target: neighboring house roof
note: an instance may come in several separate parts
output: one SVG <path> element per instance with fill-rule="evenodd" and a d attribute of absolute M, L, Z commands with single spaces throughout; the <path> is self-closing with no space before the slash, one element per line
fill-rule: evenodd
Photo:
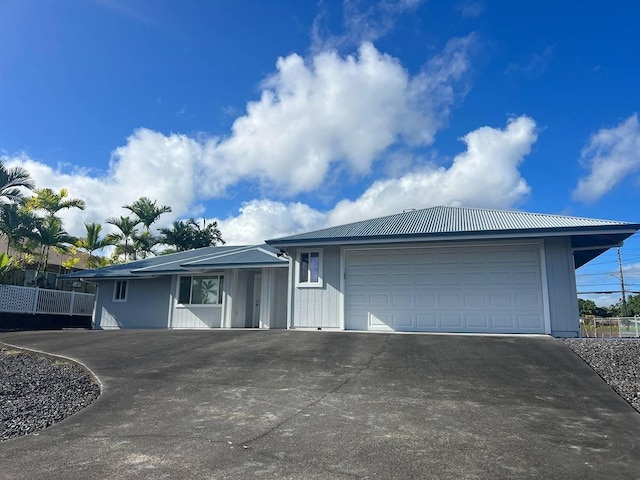
<path fill-rule="evenodd" d="M 199 271 L 227 268 L 256 268 L 265 266 L 280 267 L 288 267 L 288 259 L 278 255 L 278 249 L 265 245 L 256 245 L 254 246 L 224 246 L 208 247 L 182 252 L 154 257 L 127 263 L 114 265 L 98 269 L 81 271 L 61 276 L 58 278 L 67 279 L 81 278 L 89 280 L 131 278 L 165 275 L 193 273 Z"/>
<path fill-rule="evenodd" d="M 619 244 L 625 239 L 640 229 L 640 224 L 616 221 L 514 211 L 438 206 L 424 209 L 407 211 L 402 213 L 275 239 L 267 240 L 267 244 L 277 247 L 341 244 L 390 243 L 412 241 L 432 241 L 501 238 L 541 237 L 548 236 L 570 236 L 575 250 L 576 267 L 580 266 L 610 248 Z"/>

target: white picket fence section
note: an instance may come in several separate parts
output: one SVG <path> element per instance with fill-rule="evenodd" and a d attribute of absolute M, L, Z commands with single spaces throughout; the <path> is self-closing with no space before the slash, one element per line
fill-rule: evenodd
<path fill-rule="evenodd" d="M 56 290 L 8 285 L 0 285 L 0 312 L 39 314 L 87 315 L 92 315 L 95 297 L 95 294 L 89 294 Z"/>

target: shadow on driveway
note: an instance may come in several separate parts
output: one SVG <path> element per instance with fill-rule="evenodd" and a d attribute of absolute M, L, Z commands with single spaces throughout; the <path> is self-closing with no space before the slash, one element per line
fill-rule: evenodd
<path fill-rule="evenodd" d="M 235 330 L 231 331 L 73 331 L 4 333 L 0 337 L 2 342 L 77 358 L 91 368 L 103 383 L 103 394 L 92 406 L 37 434 L 0 443 L 0 478 L 23 479 L 152 478 L 302 478 L 306 479 L 403 478 L 473 479 L 520 478 L 638 478 L 640 470 L 640 416 L 560 341 L 545 337 L 497 337 Z"/>

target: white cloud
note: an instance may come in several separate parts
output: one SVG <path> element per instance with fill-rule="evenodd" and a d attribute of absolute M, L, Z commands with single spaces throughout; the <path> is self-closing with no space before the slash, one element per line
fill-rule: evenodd
<path fill-rule="evenodd" d="M 183 135 L 165 135 L 145 129 L 139 129 L 130 136 L 125 146 L 117 148 L 113 153 L 107 174 L 100 177 L 92 176 L 89 172 L 81 170 L 63 171 L 34 160 L 25 155 L 13 157 L 1 156 L 0 160 L 9 166 L 20 165 L 26 168 L 35 180 L 37 188 L 48 187 L 57 190 L 64 188 L 68 189 L 70 196 L 83 199 L 87 205 L 85 212 L 75 209 L 59 212 L 69 233 L 80 236 L 84 231 L 83 223 L 94 222 L 102 223 L 109 217 L 128 214 L 122 207 L 142 196 L 147 196 L 173 208 L 173 212 L 161 217 L 165 224 L 178 217 L 186 215 L 193 206 L 196 180 L 199 176 L 199 164 L 202 148 L 196 141 Z"/>
<path fill-rule="evenodd" d="M 581 155 L 581 161 L 590 171 L 587 176 L 581 178 L 573 193 L 573 199 L 585 202 L 595 202 L 612 189 L 628 175 L 640 170 L 640 127 L 637 114 L 634 114 L 616 126 L 608 129 L 604 128 L 592 135 L 590 141 L 583 149 Z"/>
<path fill-rule="evenodd" d="M 283 196 L 316 190 L 331 172 L 345 170 L 358 176 L 368 173 L 372 165 L 386 149 L 399 142 L 414 146 L 431 144 L 437 131 L 447 119 L 450 107 L 455 99 L 454 84 L 469 67 L 467 52 L 475 37 L 471 36 L 449 42 L 442 54 L 431 59 L 420 74 L 411 76 L 395 58 L 379 52 L 371 43 L 363 43 L 356 56 L 341 57 L 336 52 L 324 52 L 317 55 L 309 62 L 295 54 L 278 60 L 276 73 L 266 80 L 260 100 L 248 103 L 247 114 L 234 121 L 231 137 L 209 146 L 206 153 L 209 176 L 205 186 L 207 195 L 216 196 L 240 180 L 255 179 L 264 187 L 278 191 Z"/>
<path fill-rule="evenodd" d="M 402 15 L 416 11 L 424 0 L 380 0 L 376 2 L 368 2 L 364 7 L 360 0 L 343 0 L 343 33 L 336 35 L 329 34 L 324 27 L 329 10 L 320 2 L 319 11 L 314 21 L 311 31 L 312 46 L 310 51 L 315 52 L 338 49 L 343 46 L 349 48 L 359 45 L 364 42 L 373 42 L 385 36 L 393 30 L 398 20 Z"/>
<path fill-rule="evenodd" d="M 326 219 L 326 215 L 302 203 L 296 202 L 287 204 L 269 200 L 254 200 L 242 204 L 239 215 L 225 220 L 217 219 L 224 240 L 230 245 L 256 244 L 268 239 L 286 235 L 296 232 L 313 230 L 322 227 Z"/>
<path fill-rule="evenodd" d="M 456 156 L 449 168 L 430 166 L 421 167 L 400 177 L 376 181 L 355 201 L 343 200 L 328 212 L 320 212 L 300 203 L 287 204 L 268 200 L 253 201 L 244 205 L 238 216 L 219 221 L 224 238 L 231 243 L 256 243 L 266 239 L 400 212 L 409 208 L 424 208 L 437 205 L 448 205 L 493 208 L 513 208 L 528 195 L 530 188 L 520 174 L 518 167 L 530 150 L 537 137 L 535 122 L 530 117 L 522 116 L 508 121 L 506 128 L 502 129 L 483 127 L 469 133 L 462 140 L 467 144 L 467 151 Z"/>
<path fill-rule="evenodd" d="M 528 195 L 530 188 L 520 174 L 518 167 L 537 138 L 535 123 L 531 118 L 523 116 L 509 121 L 506 128 L 502 130 L 489 127 L 482 127 L 468 134 L 462 139 L 467 145 L 467 151 L 456 156 L 449 168 L 429 166 L 418 169 L 399 178 L 375 181 L 356 201 L 342 200 L 329 215 L 329 224 L 334 225 L 365 218 L 397 213 L 409 208 L 423 208 L 436 205 L 468 206 L 492 208 L 508 208 L 518 204 Z"/>
<path fill-rule="evenodd" d="M 411 148 L 430 145 L 439 129 L 447 122 L 451 106 L 459 95 L 454 87 L 469 68 L 468 52 L 476 38 L 472 35 L 449 41 L 442 53 L 431 58 L 417 74 L 410 74 L 395 57 L 379 52 L 370 42 L 362 44 L 356 55 L 342 56 L 335 52 L 322 52 L 307 60 L 295 54 L 279 59 L 275 73 L 263 81 L 261 99 L 248 103 L 246 114 L 236 119 L 229 136 L 221 139 L 205 135 L 194 137 L 178 134 L 165 134 L 142 128 L 135 131 L 124 145 L 115 149 L 107 171 L 100 175 L 88 171 L 51 167 L 27 156 L 1 157 L 2 161 L 11 165 L 20 164 L 29 170 L 39 187 L 67 188 L 71 196 L 82 198 L 88 204 L 85 211 L 69 210 L 61 214 L 69 233 L 82 235 L 84 222 L 103 222 L 108 217 L 128 214 L 120 207 L 144 195 L 172 207 L 173 213 L 161 217 L 163 226 L 177 218 L 184 218 L 202 211 L 201 202 L 224 195 L 241 181 L 260 191 L 263 198 L 284 198 L 310 192 L 327 198 L 323 186 L 337 178 L 356 178 L 369 175 L 375 162 L 380 162 L 381 170 L 401 174 L 412 168 L 411 158 L 398 152 L 410 152 Z M 238 217 L 224 220 L 223 236 L 233 242 L 247 243 L 323 224 L 323 215 L 304 204 L 254 200 L 244 204 Z M 367 191 L 358 205 L 365 203 L 372 193 Z M 405 8 L 411 8 L 416 2 L 408 1 Z M 375 183 L 370 189 L 379 189 L 381 184 Z M 403 181 L 418 181 L 409 176 Z"/>

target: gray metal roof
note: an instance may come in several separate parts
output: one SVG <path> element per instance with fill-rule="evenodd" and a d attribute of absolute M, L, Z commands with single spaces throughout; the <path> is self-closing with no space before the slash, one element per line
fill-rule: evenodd
<path fill-rule="evenodd" d="M 341 241 L 394 240 L 405 238 L 426 240 L 440 237 L 459 236 L 493 235 L 497 233 L 513 233 L 590 230 L 604 228 L 637 230 L 640 225 L 625 222 L 515 211 L 438 206 L 424 209 L 409 211 L 397 214 L 285 237 L 267 240 L 268 245 L 280 246 L 318 243 L 336 243 Z"/>
<path fill-rule="evenodd" d="M 278 257 L 278 250 L 264 244 L 262 247 L 252 249 L 247 251 L 233 252 L 228 254 L 209 257 L 182 265 L 183 268 L 190 269 L 199 269 L 203 268 L 208 269 L 219 267 L 234 266 L 256 266 L 263 265 L 288 266 L 288 260 L 285 258 Z"/>
<path fill-rule="evenodd" d="M 277 256 L 278 250 L 268 245 L 256 245 L 254 246 L 223 246 L 207 247 L 183 252 L 179 252 L 111 266 L 93 270 L 84 270 L 60 276 L 61 279 L 81 279 L 92 280 L 122 278 L 129 278 L 186 273 L 190 273 L 195 269 L 234 268 L 248 268 L 254 266 L 270 266 L 279 267 L 288 265 L 288 259 Z"/>

